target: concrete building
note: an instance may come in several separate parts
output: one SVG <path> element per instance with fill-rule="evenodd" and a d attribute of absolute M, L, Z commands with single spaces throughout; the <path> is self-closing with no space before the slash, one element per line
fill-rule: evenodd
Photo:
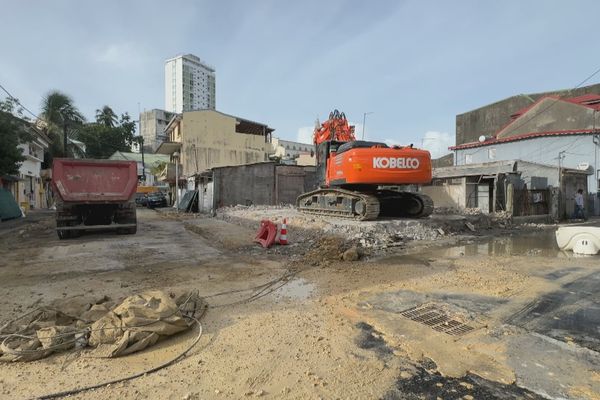
<path fill-rule="evenodd" d="M 591 85 L 572 90 L 562 90 L 549 92 L 528 94 L 519 94 L 456 116 L 456 145 L 477 141 L 480 136 L 492 136 L 506 125 L 515 113 L 532 105 L 542 98 L 550 96 L 557 96 L 563 98 L 572 98 L 590 94 L 600 95 L 600 84 Z"/>
<path fill-rule="evenodd" d="M 521 109 L 513 110 L 503 125 L 495 132 L 481 131 L 477 140 L 461 143 L 451 148 L 454 152 L 454 159 L 457 166 L 518 159 L 554 167 L 577 169 L 588 173 L 587 189 L 595 200 L 590 206 L 588 210 L 594 209 L 594 215 L 600 211 L 597 195 L 599 186 L 600 168 L 598 157 L 598 147 L 600 143 L 600 95 L 587 94 L 575 97 L 546 96 Z M 459 141 L 459 126 L 457 122 L 457 144 Z M 496 106 L 492 104 L 491 113 L 495 112 Z"/>
<path fill-rule="evenodd" d="M 166 60 L 165 65 L 165 107 L 168 112 L 179 113 L 196 110 L 205 109 L 215 109 L 216 81 L 214 68 L 203 62 L 197 56 L 190 54 L 182 55 Z"/>
<path fill-rule="evenodd" d="M 32 124 L 26 121 L 22 121 L 31 137 L 29 141 L 17 146 L 21 149 L 25 160 L 20 164 L 18 176 L 0 176 L 0 186 L 11 192 L 18 204 L 25 209 L 32 208 L 48 208 L 51 202 L 51 198 L 48 187 L 44 181 L 41 167 L 44 160 L 44 153 L 48 149 L 51 142 L 48 136 L 38 129 Z"/>
<path fill-rule="evenodd" d="M 164 110 L 156 109 L 142 112 L 139 117 L 140 125 L 140 134 L 143 138 L 144 144 L 144 150 L 147 152 L 154 152 L 158 147 L 166 138 L 164 131 L 169 122 L 175 114 Z"/>
<path fill-rule="evenodd" d="M 316 159 L 314 145 L 280 139 L 278 138 L 273 138 L 272 142 L 273 152 L 272 157 L 278 158 L 284 164 L 296 165 L 315 166 L 316 164 Z"/>
<path fill-rule="evenodd" d="M 176 162 L 180 167 L 178 171 L 180 180 L 179 187 L 187 187 L 187 179 L 196 176 L 207 170 L 216 167 L 242 165 L 267 161 L 272 149 L 271 141 L 273 129 L 265 124 L 226 114 L 213 110 L 200 110 L 178 114 L 171 120 L 166 129 L 169 140 L 162 143 L 155 152 L 159 154 L 166 154 L 170 156 L 170 163 L 160 178 L 174 185 Z"/>
<path fill-rule="evenodd" d="M 484 213 L 506 211 L 515 216 L 548 215 L 555 219 L 568 218 L 574 211 L 574 196 L 578 188 L 587 189 L 587 173 L 580 170 L 533 163 L 519 160 L 508 160 L 456 166 L 435 168 L 431 185 L 422 187 L 422 192 L 430 196 L 437 207 L 456 209 L 477 208 Z M 560 193 L 565 193 L 565 201 L 560 201 Z"/>

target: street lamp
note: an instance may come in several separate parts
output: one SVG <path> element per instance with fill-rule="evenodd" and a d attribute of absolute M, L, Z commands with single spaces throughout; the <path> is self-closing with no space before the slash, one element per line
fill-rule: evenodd
<path fill-rule="evenodd" d="M 363 118 L 362 135 L 362 140 L 364 140 L 365 134 L 365 128 L 366 120 L 366 116 L 370 114 L 372 114 L 375 112 L 366 112 L 364 113 L 363 114 Z"/>
<path fill-rule="evenodd" d="M 175 162 L 175 196 L 173 208 L 177 208 L 179 197 L 179 187 L 178 189 L 179 173 L 178 167 L 179 161 L 179 152 L 175 151 L 172 155 L 173 158 Z"/>

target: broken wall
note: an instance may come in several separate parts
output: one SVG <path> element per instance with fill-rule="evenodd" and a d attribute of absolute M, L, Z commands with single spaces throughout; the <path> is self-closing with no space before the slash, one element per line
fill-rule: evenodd
<path fill-rule="evenodd" d="M 421 188 L 421 192 L 431 197 L 434 203 L 435 207 L 459 209 L 464 209 L 466 206 L 466 190 L 465 186 L 466 178 L 453 178 L 445 181 L 440 185 L 430 186 L 424 186 Z"/>

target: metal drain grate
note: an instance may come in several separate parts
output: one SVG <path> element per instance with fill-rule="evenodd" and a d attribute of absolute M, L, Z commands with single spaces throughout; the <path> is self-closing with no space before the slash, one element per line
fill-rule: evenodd
<path fill-rule="evenodd" d="M 445 333 L 451 335 L 458 336 L 463 335 L 475 329 L 474 328 L 459 321 L 452 319 L 441 310 L 434 305 L 421 305 L 403 311 L 399 314 L 413 321 L 418 322 L 431 327 L 436 331 Z"/>

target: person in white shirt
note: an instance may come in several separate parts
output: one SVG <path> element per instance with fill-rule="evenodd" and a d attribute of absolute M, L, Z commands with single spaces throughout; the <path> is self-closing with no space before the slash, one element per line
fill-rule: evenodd
<path fill-rule="evenodd" d="M 579 189 L 576 194 L 575 197 L 575 208 L 573 216 L 573 219 L 585 219 L 584 209 L 584 205 L 583 190 Z"/>

